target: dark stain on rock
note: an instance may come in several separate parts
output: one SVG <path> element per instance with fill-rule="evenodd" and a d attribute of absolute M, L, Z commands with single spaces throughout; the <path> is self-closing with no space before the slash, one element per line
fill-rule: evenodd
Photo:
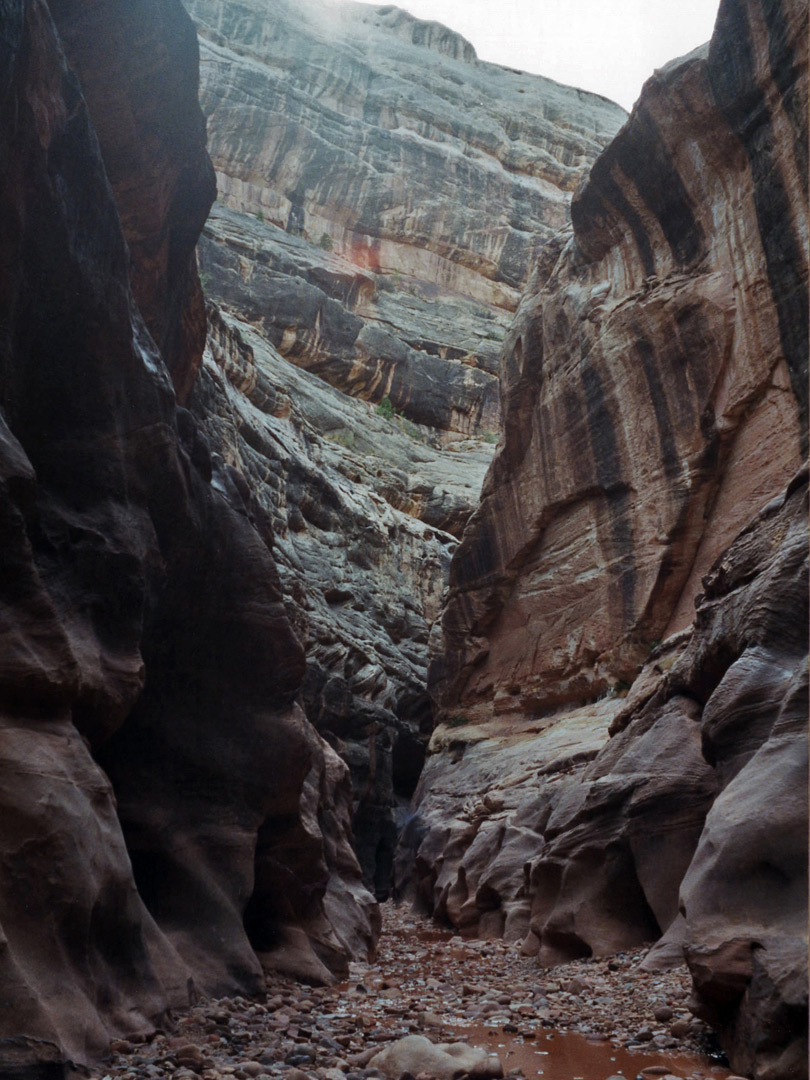
<path fill-rule="evenodd" d="M 452 560 L 450 576 L 450 588 L 458 588 L 473 585 L 481 585 L 494 573 L 499 564 L 496 542 L 488 530 L 478 521 L 476 527 L 467 532 L 459 550 L 460 556 Z"/>
<path fill-rule="evenodd" d="M 803 271 L 805 263 L 800 243 L 794 232 L 790 197 L 786 189 L 777 152 L 779 145 L 766 95 L 756 81 L 755 51 L 744 7 L 728 3 L 721 13 L 722 32 L 715 35 L 709 56 L 709 78 L 716 102 L 730 128 L 740 140 L 748 157 L 754 185 L 754 201 L 770 287 L 778 318 L 782 348 L 802 417 L 802 454 L 807 454 L 808 370 L 808 297 Z M 777 43 L 784 40 L 781 33 L 771 39 L 770 67 L 792 62 L 790 55 L 780 58 L 774 55 Z"/>
<path fill-rule="evenodd" d="M 671 480 L 679 475 L 681 470 L 666 390 L 660 377 L 655 350 L 649 341 L 644 336 L 639 336 L 634 350 L 640 361 L 649 392 L 650 399 L 656 421 L 665 476 Z"/>
<path fill-rule="evenodd" d="M 293 235 L 303 235 L 304 231 L 305 217 L 305 212 L 303 204 L 303 197 L 297 193 L 290 193 L 290 208 L 287 221 L 285 228 L 286 232 Z"/>
<path fill-rule="evenodd" d="M 655 262 L 649 238 L 640 216 L 627 199 L 621 187 L 610 173 L 610 163 L 606 152 L 596 163 L 592 171 L 590 184 L 584 189 L 581 199 L 573 199 L 571 212 L 576 234 L 578 238 L 594 226 L 599 217 L 602 217 L 600 204 L 604 205 L 604 199 L 628 225 L 638 250 L 645 272 L 648 276 L 655 273 Z"/>
<path fill-rule="evenodd" d="M 768 0 L 762 4 L 763 14 L 767 28 L 769 57 L 771 75 L 782 99 L 783 105 L 794 129 L 794 153 L 803 189 L 808 190 L 808 143 L 806 127 L 807 113 L 806 89 L 802 94 L 802 86 L 806 87 L 806 80 L 801 80 L 795 51 L 785 37 L 790 23 L 784 11 L 781 0 Z M 804 32 L 806 37 L 807 29 L 805 25 Z"/>
<path fill-rule="evenodd" d="M 628 628 L 632 625 L 635 605 L 635 564 L 631 497 L 622 477 L 622 463 L 615 429 L 607 404 L 601 376 L 596 368 L 587 358 L 583 358 L 580 371 L 587 407 L 588 428 L 597 478 L 605 497 L 610 533 L 609 555 L 613 563 L 612 571 L 620 593 L 623 623 Z"/>
<path fill-rule="evenodd" d="M 635 124 L 630 127 L 625 138 L 618 137 L 613 146 L 617 161 L 623 172 L 632 178 L 641 197 L 659 223 L 675 262 L 682 267 L 690 265 L 699 259 L 705 250 L 705 239 L 703 230 L 693 214 L 689 194 L 656 125 L 645 108 L 640 107 Z"/>
<path fill-rule="evenodd" d="M 586 252 L 592 248 L 592 238 L 586 235 L 590 232 L 607 232 L 611 238 L 596 251 L 597 257 L 602 257 L 610 245 L 618 240 L 610 222 L 617 214 L 629 227 L 637 247 L 645 272 L 648 276 L 655 273 L 655 260 L 649 236 L 642 217 L 627 197 L 621 178 L 622 174 L 631 180 L 641 198 L 659 224 L 676 263 L 682 267 L 694 264 L 705 252 L 705 234 L 693 213 L 690 197 L 656 125 L 646 110 L 640 109 L 595 164 L 589 182 L 572 204 L 572 218 L 577 236 Z M 616 212 L 604 216 L 605 203 Z"/>
<path fill-rule="evenodd" d="M 683 362 L 684 371 L 688 370 L 694 394 L 677 398 L 675 403 L 679 423 L 686 423 L 693 414 L 692 404 L 695 399 L 702 404 L 708 400 L 712 390 L 714 379 L 714 373 L 704 361 L 704 357 L 719 348 L 712 341 L 712 329 L 704 311 L 699 304 L 692 304 L 678 311 L 675 316 L 676 333 L 678 345 Z M 684 413 L 688 407 L 689 417 Z"/>

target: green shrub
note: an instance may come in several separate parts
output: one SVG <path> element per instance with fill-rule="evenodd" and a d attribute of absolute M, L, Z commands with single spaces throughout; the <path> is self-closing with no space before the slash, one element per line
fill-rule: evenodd
<path fill-rule="evenodd" d="M 256 219 L 261 223 L 263 223 L 265 219 L 264 220 L 264 215 L 262 210 L 260 209 L 256 215 Z"/>
<path fill-rule="evenodd" d="M 460 727 L 470 723 L 470 718 L 462 714 L 456 714 L 448 718 L 447 722 L 447 726 L 454 728 Z"/>
<path fill-rule="evenodd" d="M 397 418 L 399 425 L 404 434 L 415 441 L 422 443 L 426 440 L 423 434 L 419 427 L 401 415 L 398 415 Z"/>
<path fill-rule="evenodd" d="M 381 400 L 377 407 L 376 414 L 387 420 L 392 420 L 395 415 L 395 410 L 392 402 L 389 396 L 385 395 Z"/>
<path fill-rule="evenodd" d="M 320 237 L 318 242 L 318 246 L 325 251 L 333 251 L 333 241 L 329 233 L 323 232 Z"/>

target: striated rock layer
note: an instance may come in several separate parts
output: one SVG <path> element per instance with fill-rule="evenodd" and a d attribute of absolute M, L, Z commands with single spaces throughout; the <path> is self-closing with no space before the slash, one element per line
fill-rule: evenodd
<path fill-rule="evenodd" d="M 218 298 L 247 313 L 284 356 L 350 394 L 377 402 L 386 396 L 412 421 L 463 434 L 497 429 L 497 359 L 503 335 L 541 247 L 567 220 L 571 193 L 627 115 L 621 108 L 601 98 L 534 76 L 478 61 L 471 45 L 442 25 L 418 20 L 396 7 L 281 0 L 268 7 L 262 0 L 189 0 L 187 8 L 199 27 L 202 53 L 202 102 L 209 119 L 210 144 L 223 204 L 266 223 L 247 246 L 215 220 L 202 253 Z M 318 252 L 331 251 L 343 261 L 305 269 L 280 232 L 309 241 Z"/>
<path fill-rule="evenodd" d="M 259 527 L 271 531 L 287 612 L 307 655 L 302 701 L 308 718 L 349 765 L 353 782 L 355 843 L 367 883 L 381 896 L 388 895 L 396 833 L 395 804 L 407 802 L 415 789 L 432 723 L 432 713 L 425 686 L 430 626 L 437 620 L 456 536 L 471 513 L 492 449 L 482 443 L 458 443 L 444 450 L 430 446 L 416 426 L 379 416 L 371 405 L 338 393 L 317 377 L 289 365 L 254 327 L 210 304 L 210 347 L 189 404 L 215 456 Z"/>
<path fill-rule="evenodd" d="M 522 941 L 523 951 L 546 966 L 576 957 L 606 955 L 664 936 L 645 964 L 653 968 L 687 960 L 694 977 L 695 1011 L 715 1028 L 736 1069 L 749 1076 L 801 1078 L 807 1062 L 807 631 L 808 609 L 807 474 L 804 470 L 740 534 L 707 575 L 693 629 L 656 648 L 626 698 L 615 697 L 530 720 L 476 722 L 458 713 L 436 730 L 399 856 L 399 887 L 437 917 L 468 933 Z"/>
<path fill-rule="evenodd" d="M 399 9 L 229 0 L 190 3 L 200 31 L 204 104 L 221 193 L 198 245 L 201 274 L 213 303 L 210 356 L 189 403 L 215 452 L 244 478 L 252 511 L 271 521 L 287 610 L 308 655 L 302 699 L 307 716 L 350 766 L 355 795 L 354 836 L 367 883 L 382 897 L 389 891 L 397 814 L 413 793 L 432 725 L 432 708 L 426 691 L 429 630 L 436 619 L 453 549 L 477 501 L 499 427 L 497 360 L 505 330 L 540 245 L 567 218 L 571 190 L 624 117 L 623 111 L 600 98 L 477 61 L 469 45 L 445 28 L 415 20 Z M 372 407 L 387 397 L 388 416 Z"/>
<path fill-rule="evenodd" d="M 573 227 L 544 251 L 507 342 L 501 376 L 505 435 L 451 567 L 451 586 L 430 680 L 441 714 L 405 847 L 426 906 L 467 931 L 516 936 L 545 963 L 623 948 L 667 933 L 657 957 L 688 955 L 700 1010 L 713 1020 L 737 1067 L 763 1077 L 800 1076 L 806 1016 L 806 779 L 806 592 L 807 522 L 803 481 L 792 482 L 807 450 L 807 9 L 803 4 L 725 0 L 711 45 L 667 66 L 648 82 L 629 122 L 596 163 L 572 205 Z"/>
<path fill-rule="evenodd" d="M 711 46 L 665 68 L 648 82 L 631 119 L 599 161 L 572 206 L 574 230 L 545 253 L 509 336 L 502 373 L 505 443 L 485 483 L 482 501 L 454 564 L 442 652 L 433 681 L 443 706 L 522 715 L 602 693 L 618 681 L 630 681 L 651 644 L 689 626 L 701 578 L 740 528 L 796 472 L 806 447 L 807 315 L 808 264 L 805 137 L 806 62 L 805 9 L 787 5 L 770 32 L 754 4 L 726 4 Z M 739 41 L 746 42 L 745 63 L 728 58 Z M 786 86 L 768 74 L 777 70 L 793 73 Z"/>
<path fill-rule="evenodd" d="M 201 362 L 200 297 L 192 247 L 214 190 L 196 94 L 197 40 L 181 6 L 173 0 L 104 4 L 6 0 L 0 49 L 0 515 L 4 561 L 0 581 L 0 727 L 2 731 L 0 1064 L 22 1076 L 27 1064 L 57 1076 L 60 1060 L 88 1061 L 113 1035 L 144 1029 L 195 994 L 262 985 L 261 953 L 324 977 L 373 945 L 377 912 L 350 846 L 348 768 L 312 729 L 295 701 L 304 673 L 304 654 L 286 614 L 267 524 L 251 519 L 232 470 L 214 456 L 190 413 L 178 407 L 169 371 L 183 394 Z"/>

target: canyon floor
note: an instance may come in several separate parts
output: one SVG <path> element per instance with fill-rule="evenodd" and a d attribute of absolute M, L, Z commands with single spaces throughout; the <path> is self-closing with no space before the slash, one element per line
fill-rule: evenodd
<path fill-rule="evenodd" d="M 110 1059 L 91 1075 L 106 1080 L 150 1080 L 168 1076 L 178 1080 L 264 1080 L 370 1080 L 381 1075 L 371 1059 L 377 1050 L 406 1035 L 422 1034 L 435 1043 L 465 1042 L 499 1055 L 506 1076 L 560 1080 L 654 1080 L 736 1080 L 710 1054 L 710 1035 L 688 1009 L 690 981 L 685 967 L 661 974 L 639 969 L 647 950 L 637 950 L 607 958 L 582 960 L 544 970 L 519 953 L 519 945 L 496 941 L 464 940 L 390 902 L 383 906 L 383 931 L 374 963 L 353 963 L 348 982 L 332 987 L 310 987 L 270 974 L 266 994 L 256 999 L 236 998 L 197 1002 L 181 1015 L 173 1015 L 163 1030 L 137 1041 L 112 1043 Z"/>

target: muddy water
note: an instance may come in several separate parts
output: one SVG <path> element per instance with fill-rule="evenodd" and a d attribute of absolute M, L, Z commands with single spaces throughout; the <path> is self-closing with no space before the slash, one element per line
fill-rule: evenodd
<path fill-rule="evenodd" d="M 448 1041 L 459 1040 L 482 1047 L 499 1055 L 506 1073 L 519 1068 L 527 1080 L 605 1080 L 614 1076 L 634 1080 L 643 1069 L 654 1067 L 685 1080 L 722 1080 L 732 1075 L 728 1069 L 716 1065 L 708 1058 L 692 1053 L 630 1051 L 603 1038 L 587 1036 L 572 1032 L 538 1029 L 533 1039 L 505 1032 L 501 1026 L 444 1015 Z M 469 954 L 452 946 L 452 932 L 430 925 L 421 925 L 410 935 L 424 946 L 444 948 L 444 957 L 460 964 L 469 963 Z"/>
<path fill-rule="evenodd" d="M 728 1069 L 713 1066 L 708 1059 L 696 1056 L 635 1052 L 616 1047 L 604 1040 L 594 1040 L 572 1033 L 540 1033 L 534 1041 L 525 1041 L 495 1028 L 482 1025 L 466 1025 L 451 1029 L 456 1037 L 474 1045 L 484 1047 L 500 1056 L 505 1072 L 519 1068 L 528 1080 L 605 1080 L 612 1075 L 634 1080 L 641 1070 L 653 1066 L 663 1067 L 676 1076 L 696 1079 L 723 1080 L 731 1075 Z"/>

